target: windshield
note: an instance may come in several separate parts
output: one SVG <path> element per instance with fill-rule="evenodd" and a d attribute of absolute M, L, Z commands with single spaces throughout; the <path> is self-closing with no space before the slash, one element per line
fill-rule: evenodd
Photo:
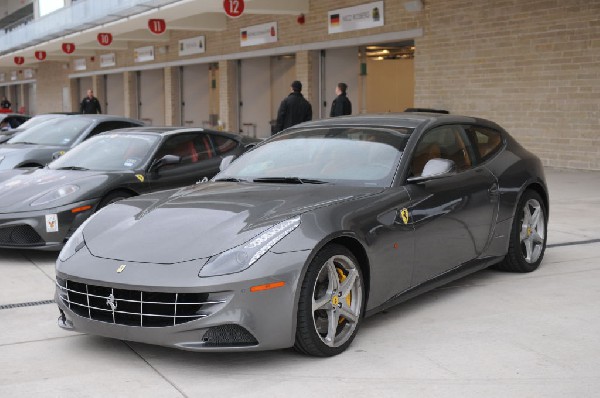
<path fill-rule="evenodd" d="M 68 169 L 91 170 L 106 171 L 129 170 L 137 169 L 147 161 L 160 138 L 159 136 L 151 134 L 110 134 L 106 135 L 100 135 L 87 140 L 48 165 L 49 169 Z"/>
<path fill-rule="evenodd" d="M 65 115 L 55 114 L 46 114 L 42 115 L 38 115 L 33 117 L 25 122 L 19 126 L 19 129 L 24 129 L 29 128 L 50 120 L 65 117 Z"/>
<path fill-rule="evenodd" d="M 297 130 L 277 136 L 243 155 L 222 172 L 216 176 L 214 180 L 247 180 L 257 182 L 312 183 L 332 183 L 341 185 L 374 186 L 383 187 L 391 185 L 400 159 L 409 137 L 410 129 L 390 129 L 367 127 L 324 127 L 307 130 Z"/>
<path fill-rule="evenodd" d="M 77 139 L 93 122 L 91 119 L 86 119 L 66 117 L 52 119 L 32 127 L 18 134 L 7 142 L 10 144 L 25 143 L 32 144 L 70 147 Z"/>

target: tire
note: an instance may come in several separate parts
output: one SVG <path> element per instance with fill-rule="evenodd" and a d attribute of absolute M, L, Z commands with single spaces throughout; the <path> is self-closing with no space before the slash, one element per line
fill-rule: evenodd
<path fill-rule="evenodd" d="M 125 192 L 116 191 L 118 192 L 114 192 L 110 193 L 103 198 L 100 202 L 98 206 L 96 211 L 102 209 L 102 208 L 120 200 L 128 198 L 132 196 L 132 195 Z"/>
<path fill-rule="evenodd" d="M 302 283 L 297 314 L 297 328 L 294 349 L 308 355 L 322 357 L 334 356 L 343 352 L 349 346 L 356 335 L 363 317 L 365 298 L 365 291 L 363 277 L 359 264 L 351 252 L 343 246 L 331 243 L 320 250 L 310 264 Z"/>
<path fill-rule="evenodd" d="M 543 258 L 545 250 L 547 237 L 547 211 L 543 201 L 538 193 L 531 190 L 526 190 L 519 201 L 513 222 L 510 238 L 508 252 L 503 261 L 495 266 L 495 268 L 505 271 L 526 273 L 536 270 L 539 266 Z"/>

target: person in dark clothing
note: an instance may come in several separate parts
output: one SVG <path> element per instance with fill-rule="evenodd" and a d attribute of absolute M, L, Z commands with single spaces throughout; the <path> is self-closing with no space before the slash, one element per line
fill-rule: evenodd
<path fill-rule="evenodd" d="M 90 88 L 87 92 L 87 96 L 82 100 L 80 108 L 80 112 L 83 114 L 101 114 L 101 107 L 100 103 L 97 98 L 93 96 L 93 92 Z"/>
<path fill-rule="evenodd" d="M 301 93 L 302 87 L 301 82 L 296 80 L 291 85 L 291 92 L 281 103 L 278 111 L 276 125 L 273 134 L 277 133 L 287 128 L 303 122 L 312 120 L 312 106 L 304 97 Z"/>
<path fill-rule="evenodd" d="M 336 89 L 336 93 L 337 97 L 333 100 L 331 109 L 330 113 L 330 117 L 334 117 L 348 115 L 352 115 L 352 106 L 350 101 L 347 97 L 346 93 L 347 89 L 347 85 L 343 82 L 337 84 Z"/>
<path fill-rule="evenodd" d="M 2 100 L 0 103 L 0 108 L 5 109 L 10 109 L 12 105 L 10 101 L 4 96 L 3 98 L 2 96 Z"/>

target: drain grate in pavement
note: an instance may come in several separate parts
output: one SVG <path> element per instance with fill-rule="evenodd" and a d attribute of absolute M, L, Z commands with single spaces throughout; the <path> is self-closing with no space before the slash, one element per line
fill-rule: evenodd
<path fill-rule="evenodd" d="M 44 305 L 50 304 L 54 304 L 56 302 L 53 300 L 42 300 L 40 301 L 32 302 L 9 304 L 0 305 L 0 310 L 16 308 L 25 307 L 30 307 Z"/>
<path fill-rule="evenodd" d="M 587 240 L 570 242 L 551 244 L 549 244 L 545 247 L 549 248 L 579 245 L 596 243 L 600 243 L 600 239 L 590 239 L 592 240 Z"/>

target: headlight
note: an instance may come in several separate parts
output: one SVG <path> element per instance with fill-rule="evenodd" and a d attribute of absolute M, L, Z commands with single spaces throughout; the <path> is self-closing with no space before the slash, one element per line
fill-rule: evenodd
<path fill-rule="evenodd" d="M 231 249 L 211 258 L 201 270 L 198 276 L 203 277 L 215 276 L 240 272 L 251 266 L 270 250 L 274 245 L 294 230 L 300 225 L 300 216 L 295 218 L 280 222 L 249 241 L 245 244 Z"/>
<path fill-rule="evenodd" d="M 63 262 L 67 260 L 75 254 L 82 248 L 85 246 L 85 242 L 83 234 L 83 230 L 90 221 L 104 209 L 101 209 L 92 215 L 80 225 L 69 239 L 62 249 L 59 254 L 59 259 Z"/>
<path fill-rule="evenodd" d="M 85 246 L 85 242 L 82 231 L 84 226 L 86 225 L 87 221 L 81 225 L 69 239 L 59 254 L 59 259 L 63 262 L 67 260 Z"/>
<path fill-rule="evenodd" d="M 31 206 L 38 206 L 46 204 L 60 199 L 66 196 L 70 195 L 79 190 L 79 186 L 75 185 L 65 185 L 46 193 L 31 203 Z"/>

